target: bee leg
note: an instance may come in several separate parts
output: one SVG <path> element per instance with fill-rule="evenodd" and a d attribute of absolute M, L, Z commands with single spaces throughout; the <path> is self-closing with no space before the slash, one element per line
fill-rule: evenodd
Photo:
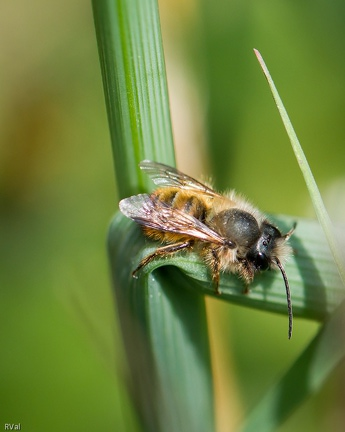
<path fill-rule="evenodd" d="M 244 295 L 248 295 L 250 291 L 249 286 L 246 282 L 244 286 L 243 293 Z"/>
<path fill-rule="evenodd" d="M 221 295 L 221 292 L 219 288 L 220 273 L 219 262 L 219 257 L 216 250 L 214 248 L 212 251 L 212 277 L 215 291 L 216 295 Z"/>
<path fill-rule="evenodd" d="M 241 269 L 239 273 L 241 278 L 244 282 L 244 286 L 243 293 L 244 295 L 248 295 L 250 291 L 250 285 L 254 278 L 254 273 L 247 260 L 242 260 L 241 263 Z"/>
<path fill-rule="evenodd" d="M 132 272 L 132 276 L 135 277 L 137 272 L 144 267 L 149 263 L 156 258 L 161 257 L 165 257 L 168 255 L 173 254 L 181 250 L 186 249 L 192 247 L 193 243 L 192 241 L 187 241 L 185 242 L 184 242 L 172 244 L 158 248 L 156 251 L 142 259 L 137 268 Z"/>

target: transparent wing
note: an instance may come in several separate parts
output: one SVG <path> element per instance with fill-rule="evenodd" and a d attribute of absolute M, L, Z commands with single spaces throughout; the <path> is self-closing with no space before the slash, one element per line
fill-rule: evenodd
<path fill-rule="evenodd" d="M 173 208 L 167 204 L 156 199 L 152 199 L 150 195 L 146 194 L 140 194 L 121 200 L 119 206 L 122 213 L 136 222 L 141 225 L 164 232 L 176 233 L 190 236 L 203 241 L 220 244 L 230 243 L 206 225 L 191 215 L 177 209 Z"/>
<path fill-rule="evenodd" d="M 205 194 L 211 196 L 220 196 L 220 195 L 207 186 L 183 173 L 174 168 L 164 164 L 151 161 L 147 160 L 143 160 L 139 165 L 141 169 L 147 173 L 156 185 L 163 186 L 173 186 L 181 188 L 181 189 L 194 191 Z"/>

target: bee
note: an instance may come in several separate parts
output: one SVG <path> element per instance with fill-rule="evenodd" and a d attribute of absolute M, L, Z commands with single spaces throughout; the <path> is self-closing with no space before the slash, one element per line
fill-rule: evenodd
<path fill-rule="evenodd" d="M 142 226 L 145 235 L 164 244 L 142 260 L 134 271 L 133 276 L 155 258 L 166 257 L 181 251 L 194 250 L 199 253 L 211 272 L 216 294 L 221 294 L 219 287 L 220 272 L 236 273 L 245 283 L 246 293 L 256 273 L 269 269 L 279 269 L 285 284 L 289 319 L 288 338 L 292 336 L 292 308 L 290 290 L 287 276 L 282 263 L 291 255 L 293 249 L 286 243 L 294 231 L 296 224 L 286 234 L 282 234 L 262 213 L 234 191 L 223 195 L 216 192 L 208 185 L 202 183 L 165 164 L 144 160 L 139 165 L 142 170 L 149 175 L 158 188 L 150 194 L 140 194 L 120 200 L 119 207 L 124 215 Z"/>

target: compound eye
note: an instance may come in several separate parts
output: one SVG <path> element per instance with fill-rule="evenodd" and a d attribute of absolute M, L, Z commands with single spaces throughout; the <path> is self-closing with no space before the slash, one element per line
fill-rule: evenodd
<path fill-rule="evenodd" d="M 254 262 L 254 266 L 255 264 L 256 268 L 263 271 L 268 269 L 269 267 L 269 263 L 267 257 L 264 253 L 259 252 L 256 256 Z"/>

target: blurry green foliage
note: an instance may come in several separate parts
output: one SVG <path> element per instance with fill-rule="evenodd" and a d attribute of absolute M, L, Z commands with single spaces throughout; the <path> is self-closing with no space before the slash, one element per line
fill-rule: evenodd
<path fill-rule="evenodd" d="M 2 95 L 0 109 L 0 275 L 1 357 L 0 424 L 21 422 L 23 430 L 57 431 L 124 430 L 135 430 L 135 422 L 124 387 L 122 370 L 113 364 L 121 364 L 122 348 L 119 343 L 109 283 L 105 241 L 108 222 L 116 209 L 116 196 L 113 178 L 110 146 L 90 4 L 81 1 L 37 2 L 6 2 L 2 9 L 0 30 Z M 345 10 L 343 2 L 234 2 L 205 0 L 193 3 L 184 19 L 171 22 L 165 40 L 175 51 L 188 54 L 184 60 L 195 77 L 206 112 L 206 129 L 213 177 L 220 188 L 236 187 L 266 211 L 309 216 L 313 215 L 307 192 L 288 143 L 286 135 L 252 51 L 253 47 L 259 48 L 269 65 L 327 204 L 331 191 L 337 198 L 330 212 L 334 220 L 344 220 L 344 141 L 345 61 L 343 50 Z M 289 343 L 285 338 L 286 318 L 217 302 L 214 320 L 221 337 L 224 356 L 234 368 L 239 398 L 244 408 L 251 407 L 297 355 L 317 329 L 316 323 L 295 320 L 294 337 Z M 304 405 L 280 430 L 338 431 L 344 421 L 343 370 L 338 369 L 321 392 Z M 162 2 L 162 16 L 178 16 L 183 2 Z"/>

